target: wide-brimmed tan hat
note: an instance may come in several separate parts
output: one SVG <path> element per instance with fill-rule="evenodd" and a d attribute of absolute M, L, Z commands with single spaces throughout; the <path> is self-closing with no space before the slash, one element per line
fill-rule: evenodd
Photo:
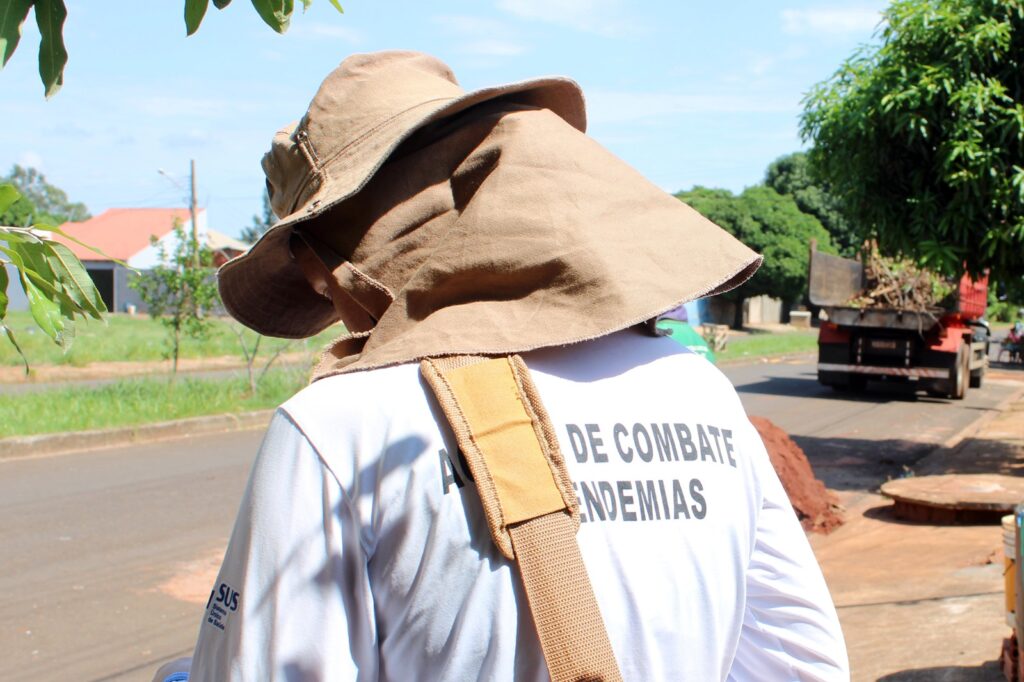
<path fill-rule="evenodd" d="M 263 161 L 272 208 L 280 220 L 249 251 L 225 264 L 218 273 L 221 296 L 227 310 L 244 324 L 265 335 L 297 339 L 314 335 L 338 319 L 332 303 L 312 290 L 289 251 L 288 242 L 294 227 L 319 216 L 360 191 L 401 144 L 425 126 L 482 103 L 500 98 L 554 112 L 581 133 L 587 127 L 583 95 L 577 83 L 565 77 L 544 77 L 465 93 L 449 67 L 430 55 L 407 51 L 387 51 L 349 56 L 325 79 L 301 120 L 279 131 Z"/>

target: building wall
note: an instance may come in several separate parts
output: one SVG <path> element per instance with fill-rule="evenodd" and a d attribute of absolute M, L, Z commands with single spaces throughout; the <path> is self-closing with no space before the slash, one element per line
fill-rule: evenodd
<path fill-rule="evenodd" d="M 766 296 L 747 298 L 744 302 L 744 324 L 772 324 L 784 322 L 784 303 L 779 299 Z"/>
<path fill-rule="evenodd" d="M 130 286 L 131 282 L 139 277 L 139 273 L 133 271 L 117 264 L 114 271 L 115 281 L 115 290 L 118 294 L 118 308 L 115 312 L 128 312 L 129 306 L 133 306 L 135 313 L 148 313 L 148 306 L 144 303 L 136 290 Z"/>
<path fill-rule="evenodd" d="M 788 320 L 786 305 L 781 300 L 765 296 L 760 296 L 743 299 L 743 325 L 771 324 L 782 323 Z M 706 302 L 702 321 L 717 324 L 726 324 L 732 326 L 735 320 L 736 303 L 720 297 L 714 297 L 701 300 Z"/>

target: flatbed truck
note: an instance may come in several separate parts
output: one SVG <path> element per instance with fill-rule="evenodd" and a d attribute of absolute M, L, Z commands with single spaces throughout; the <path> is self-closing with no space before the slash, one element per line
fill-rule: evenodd
<path fill-rule="evenodd" d="M 928 310 L 858 307 L 849 304 L 865 291 L 864 268 L 860 262 L 820 252 L 811 247 L 809 297 L 812 304 L 821 307 L 817 370 L 819 382 L 839 390 L 864 390 L 869 380 L 913 383 L 933 396 L 963 400 L 969 387 L 981 387 L 988 364 L 989 329 L 984 317 L 987 301 L 987 276 L 975 281 L 966 275 L 959 281 L 957 290 L 940 305 Z"/>

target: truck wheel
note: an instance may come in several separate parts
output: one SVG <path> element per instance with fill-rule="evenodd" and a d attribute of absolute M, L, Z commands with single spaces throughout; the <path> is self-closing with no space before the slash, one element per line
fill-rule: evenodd
<path fill-rule="evenodd" d="M 985 371 L 985 367 L 970 371 L 970 380 L 969 384 L 970 388 L 980 388 L 982 387 Z"/>
<path fill-rule="evenodd" d="M 935 381 L 929 386 L 925 388 L 929 396 L 958 400 L 963 399 L 966 393 L 967 386 L 970 381 L 969 356 L 964 345 L 961 345 L 957 352 L 954 376 L 949 379 Z"/>
<path fill-rule="evenodd" d="M 955 376 L 952 382 L 950 397 L 956 400 L 961 400 L 965 397 L 970 380 L 969 355 L 965 345 L 961 344 L 957 354 L 957 364 Z"/>

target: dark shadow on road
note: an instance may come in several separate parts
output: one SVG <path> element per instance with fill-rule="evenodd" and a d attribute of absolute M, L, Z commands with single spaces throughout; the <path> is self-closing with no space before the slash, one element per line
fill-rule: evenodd
<path fill-rule="evenodd" d="M 989 365 L 990 369 L 1002 370 L 1024 374 L 1024 363 L 1018 362 L 1011 362 L 1006 360 L 1002 361 L 995 360 L 991 360 Z"/>
<path fill-rule="evenodd" d="M 918 468 L 916 475 L 967 474 L 998 474 L 1010 476 L 1024 476 L 1024 444 L 1000 440 L 971 437 L 963 440 L 952 450 L 942 452 L 939 456 L 929 459 L 926 466 Z"/>
<path fill-rule="evenodd" d="M 936 451 L 939 445 L 904 439 L 879 440 L 791 435 L 805 453 L 816 475 L 829 488 L 837 490 L 875 490 L 887 480 L 912 476 L 950 474 L 970 474 L 989 473 L 1024 477 L 1024 448 L 1011 442 L 977 438 L 965 438 L 954 449 L 938 453 L 922 465 L 918 464 L 924 457 Z"/>
<path fill-rule="evenodd" d="M 899 525 L 911 526 L 934 525 L 921 522 L 905 520 L 897 517 L 894 512 L 894 505 L 891 503 L 886 504 L 873 507 L 864 511 L 863 516 L 871 519 Z"/>
<path fill-rule="evenodd" d="M 935 449 L 936 445 L 903 439 L 870 440 L 866 439 L 803 436 L 793 435 L 792 439 L 803 449 L 817 477 L 825 483 L 826 487 L 837 490 L 874 490 L 887 480 L 912 474 L 915 463 Z"/>
<path fill-rule="evenodd" d="M 1003 512 L 939 512 L 944 515 L 938 519 L 934 518 L 917 520 L 901 518 L 896 515 L 895 504 L 891 503 L 870 508 L 863 513 L 864 517 L 894 525 L 931 527 L 940 526 L 990 526 L 999 525 Z"/>
<path fill-rule="evenodd" d="M 989 661 L 979 666 L 944 666 L 900 671 L 879 677 L 877 682 L 1001 682 L 1005 680 L 998 661 Z"/>
<path fill-rule="evenodd" d="M 904 383 L 889 383 L 881 381 L 869 381 L 868 386 L 865 390 L 857 391 L 836 390 L 818 383 L 816 373 L 805 373 L 796 377 L 766 377 L 763 381 L 737 386 L 736 391 L 741 394 L 747 393 L 831 400 L 849 402 L 881 404 L 892 402 L 949 402 L 939 398 L 931 398 L 919 393 L 915 385 Z"/>

